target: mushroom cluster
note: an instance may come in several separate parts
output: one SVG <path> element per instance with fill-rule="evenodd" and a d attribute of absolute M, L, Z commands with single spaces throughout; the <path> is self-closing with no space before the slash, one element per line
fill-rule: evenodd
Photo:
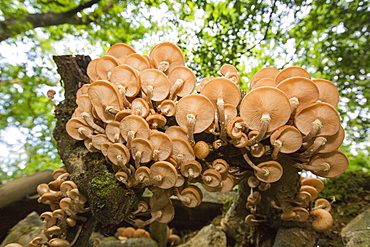
<path fill-rule="evenodd" d="M 194 72 L 186 66 L 182 52 L 174 43 L 164 42 L 153 47 L 148 55 L 140 55 L 130 46 L 123 44 L 114 44 L 104 56 L 91 61 L 86 71 L 92 83 L 83 85 L 77 92 L 77 108 L 66 126 L 68 134 L 74 139 L 83 141 L 90 152 L 101 152 L 111 164 L 116 178 L 129 188 L 148 188 L 153 194 L 148 205 L 143 203 L 125 220 L 136 226 L 144 226 L 153 222 L 168 223 L 174 218 L 174 209 L 169 198 L 175 195 L 186 207 L 194 208 L 202 202 L 202 193 L 198 185 L 211 192 L 228 192 L 243 179 L 250 179 L 251 194 L 248 198 L 249 205 L 256 205 L 261 198 L 261 192 L 269 189 L 283 174 L 283 167 L 278 161 L 289 157 L 296 167 L 326 178 L 337 176 L 347 169 L 348 158 L 338 148 L 344 139 L 344 132 L 340 125 L 339 115 L 335 108 L 339 100 L 338 91 L 332 82 L 321 79 L 312 79 L 307 71 L 299 67 L 290 67 L 283 70 L 268 67 L 257 72 L 251 80 L 249 93 L 243 93 L 238 86 L 240 79 L 237 69 L 233 65 L 226 64 L 220 68 L 221 77 L 206 77 L 197 84 Z M 243 165 L 234 165 L 227 157 L 226 152 L 235 154 L 245 161 Z M 136 214 L 150 210 L 152 218 L 145 221 L 135 219 Z M 297 202 L 303 204 L 307 200 L 304 193 L 297 196 Z M 253 218 L 256 214 L 255 207 L 250 207 Z M 253 171 L 253 176 L 248 177 L 249 171 Z M 257 218 L 249 222 L 258 222 Z"/>
<path fill-rule="evenodd" d="M 40 196 L 38 200 L 41 203 L 50 205 L 50 211 L 43 212 L 40 216 L 43 220 L 43 234 L 47 237 L 47 242 L 44 242 L 42 237 L 37 237 L 29 243 L 29 247 L 52 246 L 59 246 L 68 247 L 73 245 L 66 240 L 65 232 L 68 227 L 75 227 L 78 220 L 82 221 L 86 221 L 87 219 L 79 214 L 87 212 L 91 209 L 84 207 L 87 202 L 87 198 L 80 193 L 75 183 L 69 179 L 70 174 L 69 174 L 64 166 L 55 170 L 52 175 L 54 180 L 47 184 L 43 183 L 38 185 L 37 191 Z"/>

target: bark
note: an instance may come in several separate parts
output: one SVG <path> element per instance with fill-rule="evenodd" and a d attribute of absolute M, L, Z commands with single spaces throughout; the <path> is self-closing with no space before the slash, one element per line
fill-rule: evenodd
<path fill-rule="evenodd" d="M 25 32 L 32 29 L 39 27 L 45 27 L 64 24 L 72 24 L 76 25 L 87 24 L 91 22 L 83 19 L 77 16 L 77 12 L 78 13 L 83 10 L 92 6 L 101 0 L 91 0 L 72 9 L 64 12 L 50 12 L 30 14 L 26 15 L 22 18 L 17 17 L 17 18 L 10 17 L 5 19 L 4 21 L 0 22 L 0 42 L 8 38 Z M 26 22 L 30 25 L 25 25 Z"/>
<path fill-rule="evenodd" d="M 60 103 L 54 112 L 57 119 L 54 135 L 57 145 L 58 152 L 63 162 L 71 176 L 71 180 L 75 182 L 83 195 L 87 197 L 91 211 L 82 215 L 89 219 L 85 222 L 81 222 L 78 226 L 68 229 L 67 240 L 71 241 L 74 238 L 79 227 L 82 229 L 75 246 L 85 246 L 81 243 L 86 243 L 93 230 L 99 229 L 104 233 L 109 232 L 114 227 L 125 219 L 139 199 L 141 197 L 143 190 L 132 190 L 127 188 L 115 178 L 111 165 L 106 161 L 104 156 L 100 153 L 91 153 L 85 147 L 83 141 L 77 141 L 71 138 L 66 131 L 65 125 L 72 115 L 76 107 L 75 96 L 78 88 L 85 83 L 89 83 L 89 79 L 86 75 L 86 68 L 91 59 L 87 56 L 65 56 L 55 56 L 54 59 L 58 67 L 58 72 L 61 76 L 62 82 L 65 89 L 65 100 Z"/>

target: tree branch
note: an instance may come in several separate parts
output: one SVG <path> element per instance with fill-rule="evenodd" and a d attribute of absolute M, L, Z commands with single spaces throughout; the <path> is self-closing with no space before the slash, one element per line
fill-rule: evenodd
<path fill-rule="evenodd" d="M 32 29 L 39 27 L 45 27 L 59 25 L 64 24 L 68 24 L 79 25 L 88 24 L 92 22 L 91 20 L 86 21 L 86 20 L 79 17 L 75 15 L 83 10 L 88 8 L 101 1 L 99 0 L 91 0 L 72 9 L 64 12 L 51 12 L 30 14 L 26 16 L 22 19 L 14 18 L 8 18 L 1 22 L 0 23 L 0 42 L 8 38 L 25 32 Z"/>

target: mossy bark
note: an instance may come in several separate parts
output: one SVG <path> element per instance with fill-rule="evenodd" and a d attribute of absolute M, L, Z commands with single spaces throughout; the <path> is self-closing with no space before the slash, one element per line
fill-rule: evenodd
<path fill-rule="evenodd" d="M 93 230 L 99 227 L 102 232 L 108 232 L 116 225 L 124 220 L 132 210 L 133 206 L 137 203 L 143 191 L 141 189 L 137 190 L 128 189 L 115 178 L 111 165 L 107 162 L 102 154 L 89 152 L 82 141 L 77 141 L 71 138 L 66 131 L 65 125 L 71 117 L 76 107 L 76 92 L 84 83 L 89 83 L 89 79 L 86 73 L 87 64 L 91 61 L 90 57 L 81 55 L 75 56 L 54 56 L 54 60 L 58 67 L 58 72 L 61 77 L 61 82 L 65 89 L 65 99 L 55 108 L 55 115 L 57 120 L 54 135 L 57 145 L 58 152 L 63 162 L 71 176 L 71 178 L 77 185 L 82 194 L 88 198 L 88 205 L 91 209 L 91 211 L 82 215 L 89 219 L 85 222 L 79 222 L 78 226 L 69 229 L 67 236 L 67 240 L 71 241 L 75 236 L 76 228 L 81 227 L 81 232 L 79 235 L 75 246 L 85 246 Z"/>

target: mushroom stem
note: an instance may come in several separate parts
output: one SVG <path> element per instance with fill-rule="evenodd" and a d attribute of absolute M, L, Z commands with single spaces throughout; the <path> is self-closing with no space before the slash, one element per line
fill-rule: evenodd
<path fill-rule="evenodd" d="M 158 157 L 161 152 L 161 149 L 160 151 L 157 147 L 157 149 L 154 149 L 153 152 L 153 159 L 154 161 L 158 161 L 159 159 L 159 157 Z"/>
<path fill-rule="evenodd" d="M 159 70 L 163 72 L 167 71 L 167 70 L 169 67 L 169 62 L 165 61 L 163 61 L 159 64 L 158 69 Z"/>
<path fill-rule="evenodd" d="M 188 139 L 191 145 L 194 146 L 195 144 L 194 135 L 194 131 L 196 120 L 196 116 L 193 114 L 187 114 L 186 119 L 187 117 L 187 125 L 188 129 L 187 133 Z"/>
<path fill-rule="evenodd" d="M 112 106 L 107 106 L 106 104 L 102 104 L 102 105 L 104 109 L 104 111 L 105 111 L 113 115 L 115 115 L 120 111 L 116 109 Z"/>
<path fill-rule="evenodd" d="M 161 173 L 161 174 L 154 176 L 151 180 L 146 183 L 143 184 L 143 187 L 147 187 L 153 185 L 158 182 L 162 181 L 162 180 L 165 176 L 165 175 Z"/>
<path fill-rule="evenodd" d="M 129 148 L 131 148 L 131 143 L 134 138 L 135 138 L 136 132 L 135 130 L 130 130 L 128 133 L 127 144 L 127 148 L 131 149 Z"/>
<path fill-rule="evenodd" d="M 316 139 L 315 137 L 314 143 L 304 152 L 301 155 L 302 158 L 310 158 L 321 146 L 325 145 L 325 144 L 327 140 L 325 137 L 317 137 Z"/>
<path fill-rule="evenodd" d="M 132 108 L 131 107 L 131 103 L 128 100 L 125 94 L 126 94 L 126 88 L 121 85 L 119 85 L 118 88 L 123 100 L 124 107 L 128 109 Z"/>
<path fill-rule="evenodd" d="M 182 196 L 178 190 L 179 189 L 175 187 L 174 190 L 175 194 L 181 202 L 182 202 L 186 205 L 190 204 L 190 198 L 188 197 Z"/>
<path fill-rule="evenodd" d="M 93 134 L 92 136 L 89 131 L 85 128 L 84 127 L 80 127 L 79 129 L 78 127 L 78 132 L 82 135 L 86 136 L 87 138 L 92 139 Z"/>
<path fill-rule="evenodd" d="M 140 166 L 140 162 L 142 154 L 142 151 L 137 151 L 135 154 L 135 159 L 134 157 L 135 162 L 135 166 L 137 170 Z"/>
<path fill-rule="evenodd" d="M 316 120 L 312 122 L 311 129 L 309 133 L 304 137 L 303 138 L 303 142 L 307 142 L 308 141 L 314 137 L 316 136 L 317 132 L 321 129 L 322 125 L 322 122 L 318 119 L 314 119 Z"/>
<path fill-rule="evenodd" d="M 218 97 L 217 100 L 218 118 L 218 119 L 220 123 L 220 137 L 222 141 L 223 144 L 227 144 L 227 135 L 225 123 L 225 118 L 224 101 L 222 97 Z"/>
<path fill-rule="evenodd" d="M 291 106 L 291 110 L 292 114 L 295 112 L 299 104 L 299 99 L 297 97 L 293 97 L 289 99 L 289 100 Z"/>
<path fill-rule="evenodd" d="M 266 133 L 271 119 L 269 114 L 267 113 L 268 114 L 263 114 L 261 118 L 261 127 L 257 135 L 253 138 L 248 141 L 247 146 L 253 146 L 253 145 L 258 143 L 262 140 Z"/>
<path fill-rule="evenodd" d="M 96 132 L 104 134 L 105 132 L 105 130 L 101 127 L 95 123 L 94 122 L 89 113 L 85 112 L 83 112 L 82 111 L 81 116 L 89 126 L 93 128 Z"/>
<path fill-rule="evenodd" d="M 127 165 L 123 163 L 123 160 L 121 155 L 117 155 L 117 157 L 116 157 L 119 167 L 127 174 L 129 179 L 133 178 L 132 177 L 131 170 L 126 166 Z"/>
<path fill-rule="evenodd" d="M 153 109 L 152 99 L 153 93 L 154 88 L 152 87 L 154 86 L 150 85 L 148 86 L 147 87 L 147 99 L 149 106 L 150 109 Z"/>
<path fill-rule="evenodd" d="M 172 86 L 170 90 L 170 94 L 169 98 L 170 100 L 174 100 L 175 97 L 174 96 L 177 90 L 183 85 L 184 81 L 183 79 L 177 79 L 173 85 Z"/>
<path fill-rule="evenodd" d="M 326 171 L 330 170 L 331 167 L 329 163 L 323 163 L 315 165 L 309 165 L 306 163 L 301 163 L 303 164 L 297 163 L 294 166 L 300 169 L 303 169 L 307 171 L 314 171 L 312 172 L 319 171 Z"/>
<path fill-rule="evenodd" d="M 278 152 L 279 153 L 282 146 L 282 142 L 279 140 L 275 140 L 274 144 L 273 145 L 274 148 L 272 154 L 271 153 L 271 158 L 274 160 L 276 160 L 278 156 Z"/>
<path fill-rule="evenodd" d="M 255 165 L 250 159 L 247 153 L 247 150 L 244 148 L 241 149 L 242 155 L 244 159 L 248 164 L 249 165 L 255 170 L 259 172 L 264 174 L 266 176 L 270 175 L 269 174 L 269 170 L 265 169 L 262 169 Z"/>
<path fill-rule="evenodd" d="M 130 218 L 129 217 L 125 219 L 126 222 L 136 227 L 145 227 L 147 225 L 152 223 L 161 217 L 163 213 L 161 212 L 163 211 L 158 211 L 151 219 L 144 221 L 136 221 Z"/>

